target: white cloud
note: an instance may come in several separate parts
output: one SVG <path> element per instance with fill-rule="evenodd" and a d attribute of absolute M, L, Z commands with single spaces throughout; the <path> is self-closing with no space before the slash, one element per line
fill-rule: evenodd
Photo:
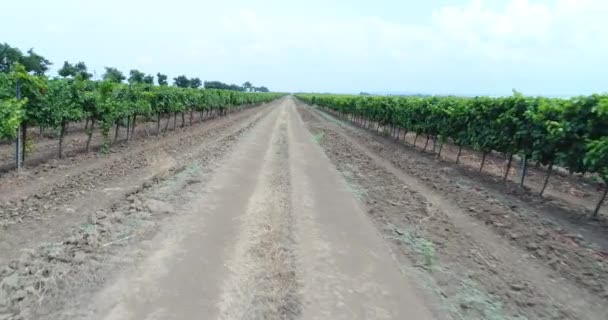
<path fill-rule="evenodd" d="M 458 7 L 452 6 L 444 7 L 434 13 L 432 27 L 439 37 L 443 37 L 448 41 L 465 43 L 469 55 L 476 51 L 488 58 L 501 61 L 556 62 L 570 55 L 574 51 L 593 50 L 606 51 L 606 42 L 599 31 L 608 28 L 608 24 L 604 18 L 608 7 L 605 1 L 579 1 L 565 0 L 555 1 L 549 4 L 525 0 L 512 0 L 502 8 L 491 10 L 485 1 L 473 0 L 464 6 Z"/>
<path fill-rule="evenodd" d="M 608 27 L 608 0 L 465 0 L 460 4 L 424 9 L 414 4 L 399 21 L 399 11 L 389 12 L 392 8 L 402 6 L 387 1 L 377 5 L 373 15 L 363 11 L 368 5 L 354 3 L 348 12 L 338 12 L 339 6 L 328 2 L 315 11 L 290 10 L 291 2 L 279 8 L 241 0 L 207 3 L 191 0 L 175 0 L 170 3 L 160 0 L 148 0 L 142 12 L 142 0 L 123 4 L 118 0 L 108 0 L 102 3 L 88 4 L 69 1 L 70 5 L 48 4 L 40 9 L 40 17 L 30 29 L 6 39 L 25 48 L 35 46 L 55 61 L 84 60 L 94 68 L 110 65 L 122 68 L 143 67 L 147 73 L 161 71 L 171 75 L 182 74 L 236 82 L 258 79 L 265 85 L 287 89 L 342 91 L 371 90 L 374 86 L 397 90 L 403 88 L 424 90 L 507 92 L 513 87 L 529 87 L 540 92 L 550 87 L 568 88 L 579 82 L 584 83 L 575 88 L 607 88 L 605 58 L 608 54 L 608 43 L 604 35 Z M 5 21 L 8 27 L 19 21 Z M 87 13 L 73 15 L 73 11 Z M 547 82 L 544 87 L 537 84 Z"/>
<path fill-rule="evenodd" d="M 608 24 L 604 18 L 607 6 L 604 1 L 585 0 L 581 1 L 563 0 L 548 3 L 524 0 L 512 0 L 499 8 L 492 7 L 489 1 L 473 0 L 461 6 L 445 6 L 429 14 L 428 23 L 415 25 L 391 22 L 378 18 L 329 19 L 289 18 L 260 16 L 255 10 L 240 10 L 233 16 L 222 16 L 220 25 L 229 33 L 228 37 L 220 30 L 223 38 L 217 40 L 236 45 L 242 50 L 251 50 L 247 53 L 263 55 L 292 50 L 308 50 L 314 57 L 315 52 L 325 55 L 327 59 L 349 62 L 378 58 L 391 59 L 403 62 L 405 57 L 421 60 L 431 57 L 444 56 L 448 53 L 468 59 L 487 59 L 491 62 L 527 62 L 532 63 L 553 62 L 587 50 L 605 53 L 607 44 L 601 31 L 608 29 Z"/>

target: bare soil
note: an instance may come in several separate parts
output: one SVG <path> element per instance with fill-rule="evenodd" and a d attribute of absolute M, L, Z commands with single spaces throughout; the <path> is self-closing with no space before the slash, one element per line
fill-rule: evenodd
<path fill-rule="evenodd" d="M 116 143 L 108 155 L 75 153 L 66 159 L 47 159 L 19 174 L 9 173 L 0 178 L 0 319 L 312 319 L 608 319 L 608 276 L 605 249 L 608 242 L 602 223 L 576 219 L 572 203 L 566 200 L 540 200 L 488 174 L 480 174 L 386 137 L 346 123 L 331 115 L 287 97 L 270 104 L 179 129 L 162 135 L 147 137 L 144 129 L 133 142 Z M 74 128 L 72 137 L 81 134 Z"/>
<path fill-rule="evenodd" d="M 507 178 L 509 188 L 509 192 L 527 196 L 527 201 L 552 206 L 558 210 L 566 208 L 571 220 L 582 220 L 591 215 L 603 193 L 605 187 L 598 175 L 586 174 L 569 174 L 565 169 L 557 167 L 552 170 L 549 181 L 543 197 L 539 195 L 548 172 L 546 167 L 529 161 L 523 189 L 518 187 L 520 183 L 523 163 L 519 156 L 514 156 Z M 416 140 L 416 134 L 412 132 L 405 134 L 401 131 L 398 138 L 396 133 L 390 133 L 397 139 L 426 152 L 435 154 L 439 158 L 448 162 L 454 162 L 458 159 L 459 167 L 463 173 L 474 176 L 481 174 L 495 183 L 502 181 L 506 172 L 508 159 L 506 155 L 495 152 L 488 153 L 481 173 L 482 153 L 466 148 L 462 148 L 460 158 L 458 158 L 459 147 L 448 141 L 441 148 L 441 156 L 438 155 L 441 142 L 429 137 L 428 144 L 425 136 L 421 135 Z M 600 215 L 594 224 L 608 229 L 608 205 L 601 208 Z M 379 131 L 384 133 L 388 128 L 379 127 Z"/>
<path fill-rule="evenodd" d="M 603 249 L 607 235 L 598 228 L 588 228 L 585 223 L 577 224 L 553 216 L 549 206 L 522 198 L 522 193 L 505 192 L 508 188 L 498 182 L 427 154 L 391 139 L 345 123 L 331 115 L 301 104 L 299 111 L 327 154 L 358 194 L 368 213 L 403 262 L 414 261 L 430 291 L 435 292 L 444 299 L 444 307 L 456 318 L 506 319 L 510 318 L 547 319 L 604 319 L 608 313 L 605 303 L 608 298 L 608 264 Z M 586 238 L 579 233 L 590 234 Z"/>
<path fill-rule="evenodd" d="M 86 154 L 77 157 L 78 161 L 61 160 L 24 178 L 10 175 L 2 178 L 14 182 L 2 201 L 3 223 L 0 280 L 0 319 L 137 319 L 152 318 L 173 319 L 206 318 L 233 319 L 396 319 L 407 313 L 419 319 L 443 318 L 433 302 L 422 299 L 394 262 L 389 251 L 341 177 L 317 145 L 297 113 L 292 98 L 285 98 L 268 106 L 252 109 L 162 137 L 146 139 L 133 146 L 127 144 L 108 156 L 97 159 Z"/>
<path fill-rule="evenodd" d="M 2 177 L 3 183 L 12 192 L 4 194 L 0 207 L 0 222 L 2 226 L 0 236 L 0 265 L 5 267 L 0 272 L 0 319 L 29 319 L 37 313 L 33 311 L 49 306 L 42 302 L 73 296 L 66 288 L 89 287 L 100 282 L 100 268 L 115 265 L 106 261 L 113 259 L 105 248 L 113 246 L 113 242 L 135 233 L 144 235 L 155 229 L 157 220 L 164 217 L 163 202 L 146 202 L 139 196 L 168 183 L 194 167 L 209 170 L 216 165 L 216 161 L 228 152 L 238 136 L 242 135 L 269 111 L 269 106 L 262 106 L 214 120 L 159 137 L 154 137 L 119 146 L 109 156 L 81 155 L 75 158 L 58 161 L 15 175 Z M 198 182 L 189 180 L 182 183 L 181 188 Z M 41 182 L 32 183 L 33 178 Z"/>

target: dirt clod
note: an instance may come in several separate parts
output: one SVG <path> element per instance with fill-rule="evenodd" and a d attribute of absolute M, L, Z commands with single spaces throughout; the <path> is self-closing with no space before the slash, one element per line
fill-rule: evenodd
<path fill-rule="evenodd" d="M 169 204 L 165 202 L 159 200 L 153 199 L 147 199 L 145 203 L 148 209 L 154 212 L 165 213 L 169 213 L 173 211 L 173 207 Z"/>
<path fill-rule="evenodd" d="M 526 285 L 522 283 L 511 283 L 510 286 L 511 289 L 515 291 L 521 291 L 525 289 L 526 287 Z"/>

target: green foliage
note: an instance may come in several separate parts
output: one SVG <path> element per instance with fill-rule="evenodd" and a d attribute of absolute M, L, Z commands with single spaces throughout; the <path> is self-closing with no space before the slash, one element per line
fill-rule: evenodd
<path fill-rule="evenodd" d="M 597 172 L 602 178 L 606 182 L 608 182 L 608 137 L 603 137 L 596 140 L 590 140 L 586 145 L 586 149 L 587 151 L 584 158 L 584 162 L 590 171 Z"/>
<path fill-rule="evenodd" d="M 126 79 L 126 78 L 122 72 L 115 68 L 109 67 L 105 67 L 105 72 L 102 76 L 103 81 L 108 81 L 116 83 L 120 83 L 124 80 Z"/>
<path fill-rule="evenodd" d="M 28 55 L 23 57 L 23 58 L 19 63 L 23 64 L 28 71 L 33 73 L 39 76 L 43 75 L 50 68 L 51 62 L 39 54 L 35 53 L 33 49 L 30 49 L 27 51 Z"/>
<path fill-rule="evenodd" d="M 215 110 L 221 114 L 229 109 L 245 104 L 252 105 L 277 99 L 282 94 L 266 93 L 252 94 L 222 90 L 207 90 L 153 85 L 136 82 L 131 84 L 117 83 L 115 77 L 109 77 L 105 81 L 98 82 L 82 79 L 82 77 L 49 79 L 28 74 L 23 66 L 15 64 L 10 73 L 0 73 L 0 136 L 5 139 L 14 137 L 18 124 L 36 125 L 51 128 L 60 128 L 68 122 L 78 121 L 89 117 L 98 123 L 106 140 L 112 126 L 126 117 L 136 115 L 149 116 L 153 114 L 179 113 L 191 110 Z M 18 101 L 15 96 L 17 82 L 19 82 L 23 99 Z"/>
<path fill-rule="evenodd" d="M 174 79 L 174 85 L 181 88 L 186 88 L 190 87 L 190 81 L 186 76 L 182 75 L 179 76 L 175 78 Z"/>
<path fill-rule="evenodd" d="M 176 87 L 167 87 L 167 75 L 157 74 L 159 86 L 153 86 L 154 77 L 137 70 L 130 70 L 128 84 L 123 83 L 125 76 L 115 68 L 107 67 L 101 81 L 91 81 L 92 76 L 83 62 L 74 64 L 66 60 L 58 73 L 62 78 L 49 79 L 43 75 L 51 63 L 30 49 L 25 56 L 21 51 L 6 44 L 0 44 L 0 139 L 15 138 L 19 126 L 38 126 L 60 130 L 62 137 L 68 123 L 85 119 L 92 120 L 101 131 L 106 145 L 102 150 L 107 150 L 109 133 L 112 126 L 121 122 L 127 117 L 147 116 L 192 111 L 212 111 L 216 114 L 223 115 L 229 110 L 244 105 L 250 106 L 277 99 L 282 94 L 268 93 L 252 94 L 213 89 L 203 90 L 198 88 L 203 84 L 199 78 L 188 79 L 184 75 L 176 78 Z M 59 154 L 62 155 L 60 138 Z M 19 91 L 21 99 L 16 98 Z"/>
<path fill-rule="evenodd" d="M 73 65 L 71 65 L 68 61 L 64 61 L 63 67 L 58 70 L 58 75 L 65 78 L 65 77 L 74 76 L 76 73 L 76 71 Z"/>
<path fill-rule="evenodd" d="M 201 82 L 200 78 L 193 78 L 191 79 L 190 80 L 190 87 L 195 89 L 201 87 L 202 85 L 202 80 Z"/>
<path fill-rule="evenodd" d="M 225 90 L 240 91 L 244 91 L 246 90 L 242 87 L 234 84 L 228 84 L 218 81 L 205 81 L 204 84 L 204 88 L 207 89 L 220 89 Z"/>
<path fill-rule="evenodd" d="M 0 72 L 6 73 L 9 72 L 13 64 L 22 62 L 23 56 L 22 52 L 19 49 L 11 47 L 11 46 L 5 43 L 0 45 Z"/>
<path fill-rule="evenodd" d="M 425 135 L 437 137 L 442 141 L 451 141 L 461 146 L 465 146 L 484 152 L 496 151 L 506 154 L 519 154 L 548 166 L 556 165 L 566 168 L 572 172 L 591 172 L 599 174 L 607 182 L 608 172 L 608 96 L 594 95 L 569 99 L 554 99 L 535 97 L 526 97 L 515 91 L 512 96 L 499 98 L 479 97 L 472 98 L 456 97 L 397 97 L 299 94 L 298 98 L 311 104 L 316 104 L 327 108 L 346 116 L 356 116 L 383 126 L 394 126 Z"/>
<path fill-rule="evenodd" d="M 583 162 L 591 172 L 597 172 L 604 182 L 606 186 L 603 194 L 594 211 L 593 216 L 597 218 L 601 206 L 605 199 L 608 193 L 608 137 L 604 136 L 595 140 L 589 140 L 586 146 L 586 152 Z"/>
<path fill-rule="evenodd" d="M 102 152 L 107 151 L 109 143 L 108 135 L 112 126 L 119 115 L 117 111 L 119 104 L 114 98 L 115 88 L 119 85 L 111 81 L 105 80 L 98 84 L 97 89 L 93 94 L 95 109 L 95 116 L 100 123 L 101 132 L 104 139 L 104 143 L 102 148 Z"/>
<path fill-rule="evenodd" d="M 258 87 L 253 86 L 250 82 L 246 82 L 241 86 L 233 84 L 228 84 L 218 81 L 205 81 L 203 86 L 207 89 L 219 89 L 236 91 L 257 92 L 271 92 L 268 88 L 264 86 Z"/>
<path fill-rule="evenodd" d="M 65 78 L 70 77 L 76 78 L 77 77 L 84 80 L 88 80 L 93 76 L 89 72 L 88 74 L 86 64 L 83 62 L 79 62 L 73 65 L 66 61 L 65 61 L 62 67 L 58 72 L 60 76 Z"/>
<path fill-rule="evenodd" d="M 40 124 L 53 128 L 57 128 L 67 122 L 82 120 L 84 113 L 79 95 L 79 89 L 75 80 L 59 79 L 55 79 L 48 82 L 48 90 L 44 97 L 44 101 L 38 115 Z"/>
<path fill-rule="evenodd" d="M 24 112 L 23 112 L 21 120 L 23 124 L 32 125 L 41 124 L 41 112 L 44 102 L 44 96 L 47 90 L 47 78 L 29 74 L 24 66 L 19 64 L 14 64 L 10 72 L 8 80 L 9 82 L 8 86 L 10 94 L 6 97 L 10 98 L 15 97 L 15 89 L 19 82 L 21 97 L 27 100 L 23 107 Z"/>
<path fill-rule="evenodd" d="M 74 68 L 76 72 L 76 73 L 75 77 L 79 77 L 84 80 L 89 80 L 92 78 L 92 74 L 87 71 L 87 68 L 85 63 L 83 62 L 79 62 L 74 65 Z"/>
<path fill-rule="evenodd" d="M 164 86 L 168 85 L 168 83 L 167 79 L 168 79 L 167 75 L 159 73 L 157 73 L 157 77 L 158 85 L 160 86 Z"/>
<path fill-rule="evenodd" d="M 248 81 L 246 82 L 241 86 L 243 87 L 245 91 L 252 91 L 253 85 Z"/>
<path fill-rule="evenodd" d="M 258 92 L 269 92 L 269 89 L 267 87 L 263 86 L 255 88 L 255 90 L 253 91 Z"/>
<path fill-rule="evenodd" d="M 144 83 L 144 78 L 146 77 L 145 73 L 135 69 L 130 70 L 130 71 L 128 80 L 129 84 L 133 84 Z"/>
<path fill-rule="evenodd" d="M 0 42 L 0 72 L 8 73 L 16 62 L 17 63 L 22 65 L 28 73 L 32 73 L 36 75 L 43 75 L 50 68 L 51 62 L 39 54 L 35 53 L 33 49 L 29 49 L 26 56 L 17 48 L 12 47 L 6 43 L 2 44 Z"/>
<path fill-rule="evenodd" d="M 26 99 L 20 100 L 15 99 L 17 98 L 6 99 L 0 100 L 0 139 L 11 138 L 15 138 L 16 134 L 18 128 L 21 123 L 23 111 L 23 107 L 27 101 Z"/>
<path fill-rule="evenodd" d="M 151 85 L 155 84 L 154 83 L 154 76 L 152 75 L 146 75 L 143 79 L 143 83 Z"/>

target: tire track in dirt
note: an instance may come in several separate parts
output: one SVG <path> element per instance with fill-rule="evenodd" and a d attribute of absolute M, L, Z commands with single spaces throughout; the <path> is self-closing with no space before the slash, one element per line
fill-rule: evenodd
<path fill-rule="evenodd" d="M 293 194 L 292 202 L 296 218 L 297 258 L 302 281 L 303 310 L 302 315 L 303 319 L 424 319 L 449 319 L 436 305 L 436 299 L 423 299 L 410 280 L 415 274 L 410 273 L 404 276 L 385 242 L 359 204 L 346 182 L 317 144 L 324 139 L 318 135 L 311 135 L 297 111 L 293 100 L 287 102 L 290 113 L 290 151 L 292 156 L 291 167 Z"/>
<path fill-rule="evenodd" d="M 336 124 L 304 107 L 300 107 L 299 111 L 307 121 L 311 130 L 320 136 L 320 142 L 327 154 L 350 182 L 368 208 L 368 213 L 374 220 L 386 238 L 392 242 L 395 250 L 401 253 L 401 259 L 407 267 L 407 257 L 417 263 L 416 267 L 430 289 L 444 298 L 447 309 L 454 317 L 466 319 L 473 318 L 505 319 L 526 316 L 536 319 L 598 319 L 606 315 L 606 310 L 595 306 L 602 305 L 595 298 L 562 281 L 535 263 L 494 235 L 485 228 L 458 211 L 457 207 L 444 200 L 444 196 L 424 186 L 380 158 L 381 154 L 371 152 L 351 138 Z"/>
<path fill-rule="evenodd" d="M 275 127 L 270 147 L 263 160 L 264 164 L 254 192 L 249 201 L 247 212 L 239 218 L 240 230 L 235 249 L 227 266 L 231 273 L 224 283 L 222 296 L 219 305 L 220 319 L 296 319 L 301 313 L 295 267 L 293 229 L 294 220 L 291 209 L 291 187 L 288 168 L 289 158 L 287 139 L 287 129 L 286 112 L 283 108 Z"/>
<path fill-rule="evenodd" d="M 158 233 L 150 242 L 144 259 L 128 270 L 124 270 L 88 301 L 89 314 L 81 319 L 167 319 L 216 318 L 220 317 L 219 307 L 224 281 L 232 272 L 225 263 L 235 255 L 235 239 L 239 239 L 241 230 L 238 222 L 240 217 L 248 212 L 249 199 L 256 191 L 263 165 L 263 161 L 273 139 L 273 132 L 281 107 L 276 107 L 243 137 L 238 142 L 228 158 L 223 160 L 218 168 L 206 183 L 200 185 L 194 184 L 190 192 L 184 193 L 183 204 L 178 210 L 184 214 L 166 222 Z M 149 293 L 143 296 L 140 292 Z"/>
<path fill-rule="evenodd" d="M 142 259 L 113 277 L 99 290 L 53 315 L 52 319 L 102 319 L 107 320 L 156 319 L 374 319 L 433 319 L 427 307 L 400 272 L 385 243 L 347 188 L 343 179 L 314 142 L 297 113 L 289 97 L 242 138 L 213 174 L 206 179 L 194 170 L 183 171 L 187 179 L 178 179 L 176 189 L 166 186 L 160 189 L 155 203 L 178 194 L 182 205 L 173 209 L 181 214 L 166 220 L 141 253 Z M 188 185 L 183 192 L 179 185 Z"/>

